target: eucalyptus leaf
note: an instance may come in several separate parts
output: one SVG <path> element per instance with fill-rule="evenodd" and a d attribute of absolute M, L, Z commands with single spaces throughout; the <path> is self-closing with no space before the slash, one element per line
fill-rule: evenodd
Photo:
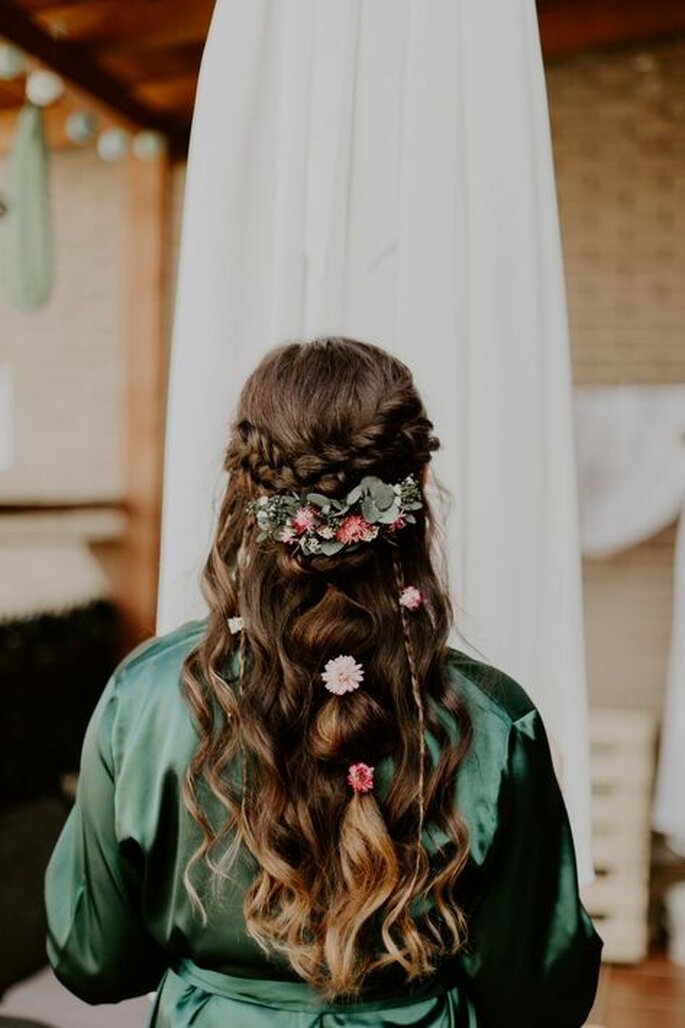
<path fill-rule="evenodd" d="M 307 501 L 317 507 L 324 508 L 331 503 L 331 499 L 321 494 L 315 493 L 309 493 L 307 496 Z"/>
<path fill-rule="evenodd" d="M 370 488 L 370 494 L 375 504 L 380 511 L 387 510 L 395 502 L 396 496 L 392 487 L 378 480 L 373 483 Z"/>
<path fill-rule="evenodd" d="M 405 513 L 404 515 L 404 519 L 407 523 L 412 524 L 416 524 L 416 518 L 413 514 L 409 513 Z"/>
<path fill-rule="evenodd" d="M 326 540 L 321 542 L 320 549 L 321 553 L 328 555 L 333 555 L 337 553 L 342 549 L 344 544 L 342 542 L 335 540 Z"/>
<path fill-rule="evenodd" d="M 359 488 L 360 488 L 362 492 L 366 492 L 370 491 L 372 486 L 376 483 L 382 481 L 375 476 L 364 476 L 359 484 Z"/>
<path fill-rule="evenodd" d="M 383 524 L 390 524 L 397 520 L 400 515 L 400 508 L 395 502 L 391 507 L 381 513 L 378 518 L 378 521 Z"/>
<path fill-rule="evenodd" d="M 374 524 L 380 519 L 380 512 L 371 498 L 366 497 L 362 500 L 361 507 L 361 512 L 363 516 L 369 523 Z"/>
<path fill-rule="evenodd" d="M 351 506 L 357 502 L 361 498 L 363 490 L 362 488 L 362 484 L 359 484 L 351 490 L 348 494 L 346 498 L 346 506 Z"/>

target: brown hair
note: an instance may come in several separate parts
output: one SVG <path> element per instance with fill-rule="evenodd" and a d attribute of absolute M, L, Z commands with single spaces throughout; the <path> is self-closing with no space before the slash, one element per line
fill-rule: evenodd
<path fill-rule="evenodd" d="M 377 347 L 344 337 L 286 344 L 268 355 L 245 383 L 224 462 L 229 479 L 201 586 L 209 608 L 207 631 L 183 664 L 185 695 L 199 731 L 199 744 L 185 776 L 184 801 L 203 838 L 186 867 L 185 884 L 195 905 L 206 912 L 191 878 L 198 860 L 208 863 L 216 882 L 225 879 L 242 844 L 253 857 L 256 870 L 243 902 L 246 928 L 265 950 L 285 956 L 296 973 L 331 997 L 355 995 L 371 970 L 400 964 L 409 980 L 431 973 L 442 955 L 456 952 L 464 942 L 465 926 L 455 889 L 469 850 L 466 827 L 454 805 L 454 776 L 470 741 L 471 723 L 443 667 L 452 609 L 430 557 L 434 527 L 427 502 L 394 542 L 386 538 L 329 556 L 300 554 L 281 542 L 257 542 L 247 504 L 257 496 L 285 491 L 343 496 L 366 474 L 394 483 L 413 473 L 420 481 L 438 443 L 407 366 Z M 326 692 L 319 677 L 326 661 L 342 653 L 351 654 L 364 665 L 364 687 L 340 697 Z M 388 792 L 353 793 L 346 783 L 347 766 L 357 761 L 377 766 L 387 756 L 393 769 Z M 405 582 L 418 587 L 425 600 L 420 609 L 409 614 L 397 601 Z M 213 824 L 200 793 L 207 789 L 221 805 L 223 823 Z M 420 839 L 424 824 L 447 840 L 427 853 Z M 245 627 L 238 637 L 230 634 L 226 619 L 240 614 Z M 426 730 L 439 742 L 439 756 L 433 761 L 426 752 Z M 228 679 L 235 655 L 240 672 Z M 445 713 L 459 731 L 445 727 Z"/>

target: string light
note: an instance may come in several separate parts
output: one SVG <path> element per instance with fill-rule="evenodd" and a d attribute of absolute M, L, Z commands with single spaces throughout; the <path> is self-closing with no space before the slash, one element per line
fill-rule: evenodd
<path fill-rule="evenodd" d="M 29 101 L 36 106 L 43 108 L 55 103 L 64 93 L 64 83 L 61 77 L 51 70 L 41 68 L 30 72 L 26 80 L 26 96 Z"/>

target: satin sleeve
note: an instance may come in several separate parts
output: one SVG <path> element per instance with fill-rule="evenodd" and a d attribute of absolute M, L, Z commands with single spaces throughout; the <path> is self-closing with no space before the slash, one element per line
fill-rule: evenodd
<path fill-rule="evenodd" d="M 115 812 L 115 772 L 110 735 L 116 708 L 116 671 L 105 688 L 90 721 L 84 739 L 76 800 L 51 857 L 45 876 L 45 898 L 48 928 L 47 955 L 56 975 L 70 991 L 89 1003 L 114 1002 L 155 989 L 166 966 L 165 954 L 149 935 L 142 917 L 142 883 L 145 863 L 131 840 L 122 842 L 117 838 Z"/>
<path fill-rule="evenodd" d="M 592 1006 L 596 990 L 603 944 L 579 898 L 576 862 L 569 819 L 553 766 L 546 732 L 537 708 L 513 722 L 510 732 L 506 768 L 501 787 L 499 823 L 484 870 L 485 883 L 469 915 L 469 944 L 460 964 L 482 1028 L 509 1028 L 516 1023 L 531 1028 L 581 1028 Z"/>

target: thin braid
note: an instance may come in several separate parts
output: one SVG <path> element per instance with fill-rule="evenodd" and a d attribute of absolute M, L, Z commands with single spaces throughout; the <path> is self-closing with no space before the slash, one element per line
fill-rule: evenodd
<path fill-rule="evenodd" d="M 238 695 L 241 696 L 243 688 L 245 671 L 246 657 L 246 638 L 244 626 L 239 633 L 239 643 L 238 654 L 239 662 Z"/>
<path fill-rule="evenodd" d="M 239 635 L 238 658 L 238 693 L 239 701 L 242 696 L 244 682 L 246 662 L 246 652 L 247 642 L 245 629 L 243 625 Z M 240 828 L 241 832 L 244 831 L 245 821 L 245 805 L 247 781 L 247 762 L 244 747 L 241 743 L 240 747 L 241 765 Z"/>
<path fill-rule="evenodd" d="M 412 686 L 412 691 L 418 716 L 419 750 L 418 818 L 416 860 L 413 883 L 417 880 L 419 874 L 422 851 L 422 837 L 425 812 L 425 800 L 424 796 L 425 778 L 424 766 L 426 749 L 425 740 L 425 714 L 416 664 L 407 608 L 399 602 L 399 598 L 405 587 L 405 580 L 400 558 L 396 550 L 393 550 L 393 564 L 397 589 L 397 595 L 402 625 L 404 643 Z"/>

